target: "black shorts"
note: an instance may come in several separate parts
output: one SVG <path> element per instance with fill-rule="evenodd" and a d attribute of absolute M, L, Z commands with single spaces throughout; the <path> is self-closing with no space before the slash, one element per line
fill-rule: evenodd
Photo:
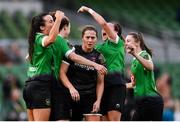
<path fill-rule="evenodd" d="M 115 85 L 107 87 L 104 90 L 104 91 L 101 103 L 101 112 L 103 115 L 107 114 L 108 111 L 115 110 L 121 112 L 122 112 L 123 108 L 124 108 L 124 104 L 126 96 L 126 86 L 124 85 Z"/>
<path fill-rule="evenodd" d="M 127 81 L 126 82 L 126 78 L 124 74 L 119 72 L 113 72 L 111 73 L 107 73 L 109 74 L 105 75 L 104 79 L 105 83 L 105 87 L 109 87 L 114 85 L 118 85 L 122 84 L 125 85 Z"/>
<path fill-rule="evenodd" d="M 96 100 L 96 93 L 91 93 L 89 94 L 80 94 L 80 101 L 76 102 L 73 101 L 72 104 L 72 119 L 70 120 L 75 121 L 81 121 L 83 117 L 84 114 L 96 114 L 99 112 L 95 113 L 91 113 L 91 112 L 93 109 L 93 105 Z"/>
<path fill-rule="evenodd" d="M 133 121 L 162 121 L 163 107 L 164 103 L 163 105 L 163 100 L 161 96 L 157 96 L 151 97 L 153 96 L 149 96 L 147 97 L 139 98 L 135 100 L 135 110 L 134 114 L 132 118 Z"/>
<path fill-rule="evenodd" d="M 26 105 L 28 109 L 43 108 L 50 108 L 51 106 L 51 82 L 49 81 L 26 81 L 25 86 L 23 90 L 23 97 L 25 101 Z"/>
<path fill-rule="evenodd" d="M 64 120 L 70 120 L 71 110 L 71 99 L 70 94 L 67 88 L 62 88 L 62 87 L 58 89 L 52 89 L 52 98 L 51 100 L 52 104 L 50 118 L 51 121 Z"/>

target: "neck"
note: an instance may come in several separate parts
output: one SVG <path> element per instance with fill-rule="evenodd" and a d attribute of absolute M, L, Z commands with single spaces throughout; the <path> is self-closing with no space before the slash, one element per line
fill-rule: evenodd
<path fill-rule="evenodd" d="M 83 51 L 89 53 L 87 52 L 92 52 L 93 48 L 89 49 L 87 48 L 83 45 L 82 44 L 82 49 Z"/>
<path fill-rule="evenodd" d="M 137 54 L 139 54 L 142 50 L 140 47 L 137 47 Z"/>

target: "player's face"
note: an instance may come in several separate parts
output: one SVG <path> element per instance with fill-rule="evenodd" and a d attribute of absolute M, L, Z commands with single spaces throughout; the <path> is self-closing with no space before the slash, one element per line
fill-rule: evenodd
<path fill-rule="evenodd" d="M 94 47 L 96 43 L 97 39 L 96 32 L 92 30 L 89 30 L 85 31 L 85 32 L 82 38 L 83 43 L 83 47 L 87 49 L 88 50 L 92 50 Z"/>
<path fill-rule="evenodd" d="M 107 34 L 103 28 L 101 34 L 102 32 L 102 40 L 104 41 L 108 39 L 109 38 Z M 117 33 L 114 29 L 114 24 L 110 23 L 108 23 L 108 25 L 111 29 L 113 31 L 116 33 Z"/>
<path fill-rule="evenodd" d="M 132 35 L 127 35 L 125 41 L 125 47 L 127 51 L 130 50 L 129 45 L 137 45 L 137 42 L 136 44 L 135 40 Z"/>
<path fill-rule="evenodd" d="M 101 34 L 102 32 L 102 39 L 103 41 L 107 40 L 108 36 L 106 32 L 103 30 L 102 30 Z"/>
<path fill-rule="evenodd" d="M 44 34 L 47 34 L 48 35 L 51 29 L 54 24 L 54 21 L 52 16 L 50 15 L 46 15 L 45 17 L 44 15 L 44 19 L 43 17 L 45 24 L 42 30 L 43 30 Z"/>

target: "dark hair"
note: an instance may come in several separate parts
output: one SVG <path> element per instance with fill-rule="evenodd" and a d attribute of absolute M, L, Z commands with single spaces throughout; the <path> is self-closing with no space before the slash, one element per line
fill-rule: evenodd
<path fill-rule="evenodd" d="M 30 63 L 32 60 L 31 61 L 34 50 L 35 36 L 35 35 L 37 32 L 41 32 L 40 26 L 44 26 L 45 24 L 45 22 L 43 18 L 45 16 L 49 14 L 47 13 L 43 13 L 39 15 L 33 17 L 31 21 L 30 29 L 28 37 L 29 48 L 28 46 L 28 48 Z"/>
<path fill-rule="evenodd" d="M 87 30 L 92 30 L 96 32 L 96 37 L 98 37 L 98 33 L 95 27 L 91 25 L 87 25 L 83 28 L 82 33 L 82 38 Z"/>
<path fill-rule="evenodd" d="M 59 31 L 61 31 L 63 27 L 68 26 L 69 26 L 69 22 L 70 23 L 68 18 L 67 17 L 63 17 L 65 18 L 62 18 L 61 23 L 59 27 Z"/>
<path fill-rule="evenodd" d="M 119 23 L 115 22 L 111 22 L 114 26 L 114 31 L 116 31 L 118 36 L 125 42 L 125 39 L 122 35 L 122 27 Z"/>
<path fill-rule="evenodd" d="M 142 33 L 138 32 L 139 33 L 131 32 L 127 35 L 132 35 L 136 42 L 140 42 L 140 46 L 142 50 L 146 50 L 152 57 L 152 53 L 151 49 L 148 48 L 145 43 L 143 37 Z"/>
<path fill-rule="evenodd" d="M 114 25 L 114 30 L 117 32 L 118 36 L 121 36 L 122 32 L 122 26 L 118 23 L 113 23 Z"/>
<path fill-rule="evenodd" d="M 59 27 L 59 31 L 61 31 L 63 27 L 68 26 L 69 26 L 69 22 L 70 24 L 68 17 L 64 17 L 63 19 L 62 17 L 61 23 Z M 55 13 L 57 12 L 49 12 L 49 13 L 53 18 L 54 22 L 56 20 Z"/>

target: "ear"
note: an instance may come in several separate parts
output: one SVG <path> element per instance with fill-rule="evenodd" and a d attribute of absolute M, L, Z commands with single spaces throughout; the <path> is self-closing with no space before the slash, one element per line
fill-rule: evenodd
<path fill-rule="evenodd" d="M 43 31 L 44 31 L 45 27 L 44 26 L 40 26 L 40 30 Z"/>

